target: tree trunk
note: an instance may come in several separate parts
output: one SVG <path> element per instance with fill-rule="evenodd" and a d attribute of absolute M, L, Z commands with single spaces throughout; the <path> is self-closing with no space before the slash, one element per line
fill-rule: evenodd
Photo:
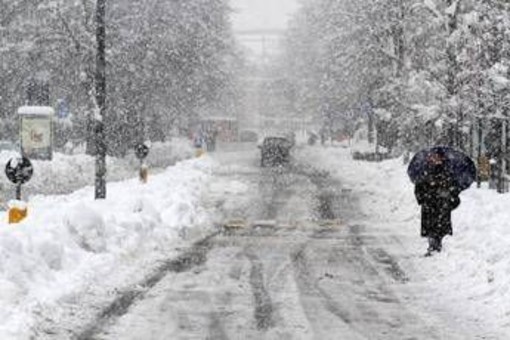
<path fill-rule="evenodd" d="M 85 133 L 86 150 L 85 151 L 87 155 L 94 156 L 96 155 L 96 147 L 94 125 L 95 120 L 94 117 L 94 113 L 96 105 L 95 92 L 93 88 L 94 86 L 94 70 L 83 70 L 82 72 L 86 73 L 86 78 L 82 80 L 82 88 L 86 102 L 85 124 L 86 134 Z"/>
<path fill-rule="evenodd" d="M 501 125 L 501 153 L 500 157 L 498 161 L 498 167 L 499 171 L 498 176 L 498 182 L 497 189 L 498 193 L 508 193 L 508 185 L 506 177 L 507 163 L 506 159 L 507 151 L 507 138 L 508 126 L 507 128 L 508 123 L 506 119 L 503 119 Z"/>
<path fill-rule="evenodd" d="M 458 27 L 458 13 L 459 3 L 457 3 L 457 7 L 454 12 L 448 15 L 449 18 L 448 23 L 448 32 L 447 59 L 447 84 L 446 82 L 447 96 L 448 100 L 453 99 L 457 94 L 457 77 L 459 72 L 455 45 L 451 38 L 457 29 Z M 463 118 L 462 114 L 458 108 L 453 109 L 448 105 L 448 116 L 453 122 L 453 134 L 449 143 L 462 149 L 463 147 L 461 133 L 463 122 Z M 450 8 L 457 0 L 446 0 L 447 7 Z"/>
<path fill-rule="evenodd" d="M 404 0 L 398 0 L 398 4 L 395 4 L 397 12 L 396 15 L 396 21 L 392 29 L 393 35 L 394 54 L 397 58 L 396 73 L 396 78 L 401 78 L 403 75 L 405 64 L 405 35 L 404 29 L 405 9 Z"/>

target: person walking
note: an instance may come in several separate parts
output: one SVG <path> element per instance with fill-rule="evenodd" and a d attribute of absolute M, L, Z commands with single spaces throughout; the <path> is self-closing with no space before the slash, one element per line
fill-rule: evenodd
<path fill-rule="evenodd" d="M 442 250 L 442 240 L 447 235 L 453 235 L 451 216 L 451 212 L 459 206 L 461 202 L 459 196 L 461 192 L 468 189 L 477 178 L 477 169 L 472 159 L 461 151 L 448 146 L 439 145 L 424 149 L 416 153 L 409 164 L 407 172 L 411 182 L 415 184 L 415 196 L 418 203 L 421 207 L 421 236 L 428 238 L 428 248 L 426 256 Z"/>
<path fill-rule="evenodd" d="M 430 255 L 434 252 L 440 252 L 442 249 L 442 240 L 447 235 L 453 235 L 451 216 L 451 212 L 460 205 L 460 200 L 459 195 L 461 190 L 446 165 L 446 158 L 444 153 L 439 152 L 430 154 L 427 159 L 428 165 L 427 167 L 428 171 L 415 185 L 415 196 L 418 203 L 421 207 L 421 236 L 428 238 L 428 247 L 426 255 Z"/>

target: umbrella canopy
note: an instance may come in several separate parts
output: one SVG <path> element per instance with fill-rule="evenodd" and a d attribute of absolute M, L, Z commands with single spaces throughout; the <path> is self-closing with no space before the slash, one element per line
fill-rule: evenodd
<path fill-rule="evenodd" d="M 414 184 L 429 174 L 434 166 L 433 160 L 436 156 L 442 159 L 442 167 L 456 182 L 460 190 L 465 190 L 476 180 L 477 174 L 476 166 L 469 156 L 466 155 L 462 152 L 447 146 L 435 146 L 419 152 L 414 156 L 410 163 L 407 171 L 410 178 Z"/>

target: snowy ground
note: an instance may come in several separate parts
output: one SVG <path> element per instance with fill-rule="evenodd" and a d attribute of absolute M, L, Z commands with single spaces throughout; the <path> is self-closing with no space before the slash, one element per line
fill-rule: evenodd
<path fill-rule="evenodd" d="M 351 160 L 351 150 L 344 148 L 323 148 L 317 147 L 305 150 L 302 156 L 309 159 L 311 163 L 320 164 L 354 191 L 360 194 L 365 214 L 368 219 L 380 226 L 387 228 L 388 232 L 400 234 L 407 248 L 401 255 L 401 264 L 411 278 L 411 284 L 416 281 L 422 293 L 419 299 L 413 302 L 417 307 L 433 311 L 439 307 L 458 316 L 457 322 L 465 322 L 468 329 L 477 324 L 486 324 L 490 331 L 502 333 L 500 339 L 510 339 L 510 306 L 507 302 L 510 297 L 510 249 L 508 245 L 510 241 L 510 230 L 507 224 L 510 217 L 510 195 L 501 195 L 487 189 L 477 189 L 475 185 L 461 195 L 462 204 L 453 214 L 454 236 L 445 239 L 444 252 L 431 258 L 422 257 L 426 249 L 426 240 L 419 238 L 420 211 L 414 199 L 413 188 L 406 174 L 406 169 L 401 159 L 372 163 Z"/>
<path fill-rule="evenodd" d="M 68 195 L 56 196 L 31 195 L 28 203 L 29 217 L 19 225 L 8 225 L 6 211 L 0 212 L 0 252 L 2 259 L 0 268 L 0 339 L 28 339 L 35 316 L 42 310 L 48 315 L 53 303 L 63 299 L 77 299 L 79 295 L 95 286 L 101 287 L 103 292 L 125 285 L 118 282 L 130 282 L 125 279 L 144 266 L 139 263 L 153 263 L 163 251 L 167 253 L 169 241 L 186 238 L 195 232 L 193 228 L 209 220 L 205 211 L 198 204 L 201 187 L 207 180 L 210 164 L 205 161 L 191 160 L 170 168 L 159 175 L 150 174 L 148 185 L 142 185 L 135 179 L 108 184 L 108 200 L 101 202 L 93 202 L 93 187 L 86 187 Z M 93 182 L 94 160 L 84 155 L 65 156 L 57 154 L 53 162 L 34 162 L 35 173 L 28 191 L 34 193 L 45 192 L 55 193 L 68 192 Z M 154 145 L 148 161 L 154 171 L 164 171 L 156 168 L 172 164 L 177 160 L 190 157 L 193 153 L 186 141 L 176 140 L 169 144 Z M 109 181 L 137 176 L 136 160 L 130 158 L 124 160 L 109 159 Z M 117 274 L 109 280 L 104 279 L 114 268 Z M 12 154 L 2 153 L 2 158 L 8 159 Z"/>
<path fill-rule="evenodd" d="M 222 155 L 184 161 L 152 177 L 146 186 L 134 179 L 108 185 L 108 201 L 92 202 L 92 188 L 85 188 L 66 196 L 35 196 L 29 203 L 30 214 L 27 220 L 16 226 L 7 225 L 5 214 L 0 215 L 0 250 L 3 260 L 0 265 L 0 339 L 65 339 L 85 323 L 89 322 L 118 296 L 125 296 L 146 288 L 133 286 L 157 271 L 158 264 L 180 254 L 190 243 L 215 231 L 218 224 L 228 218 L 250 218 L 248 211 L 265 211 L 269 220 L 275 215 L 302 220 L 311 207 L 300 203 L 308 193 L 298 191 L 295 196 L 271 197 L 256 197 L 254 189 L 265 191 L 253 176 L 253 168 L 257 166 L 256 151 L 248 151 L 245 158 L 227 165 Z M 295 154 L 298 159 L 329 171 L 332 177 L 338 179 L 346 192 L 352 191 L 361 203 L 362 213 L 349 223 L 354 227 L 358 225 L 374 226 L 371 232 L 398 241 L 398 248 L 388 250 L 405 272 L 408 282 L 399 288 L 412 298 L 408 308 L 416 315 L 424 314 L 457 323 L 458 328 L 472 332 L 473 338 L 506 339 L 510 336 L 508 297 L 510 281 L 510 268 L 505 260 L 510 236 L 504 225 L 510 198 L 485 190 L 470 189 L 462 195 L 463 204 L 454 214 L 454 237 L 446 240 L 444 252 L 432 258 L 423 258 L 426 242 L 419 238 L 419 212 L 401 160 L 372 163 L 352 161 L 349 148 L 315 146 L 303 149 Z M 248 282 L 259 279 L 257 274 L 246 269 L 238 257 L 232 258 L 233 271 L 220 267 L 214 272 L 214 258 L 230 258 L 221 248 L 212 253 L 208 271 L 186 274 L 177 281 L 173 275 L 162 281 L 183 289 L 206 283 L 222 287 L 224 295 L 234 297 L 234 306 L 240 316 L 252 317 L 247 308 L 251 301 L 234 286 L 225 286 L 224 275 L 235 285 L 235 266 L 239 266 L 239 275 L 247 275 Z M 257 256 L 266 256 L 277 265 L 285 248 L 271 255 L 271 245 L 257 249 Z M 307 326 L 296 322 L 291 315 L 283 314 L 290 334 L 298 334 Z M 200 308 L 201 297 L 173 301 L 188 310 Z M 294 179 L 271 175 L 269 185 L 291 186 Z M 254 269 L 263 264 L 249 251 L 245 256 Z M 148 294 L 149 301 L 162 301 L 158 286 Z M 129 314 L 116 328 L 117 334 L 129 332 L 129 328 L 117 328 L 130 320 Z M 292 286 L 288 294 L 275 297 L 294 301 Z M 233 329 L 245 326 L 235 317 Z M 276 207 L 293 207 L 288 211 L 276 211 Z M 199 275 L 206 281 L 199 283 L 193 275 Z M 279 293 L 287 292 L 277 281 Z M 226 301 L 209 301 L 212 306 Z M 450 339 L 448 333 L 439 339 Z M 212 330 L 221 334 L 221 327 Z M 140 308 L 150 308 L 145 303 Z"/>

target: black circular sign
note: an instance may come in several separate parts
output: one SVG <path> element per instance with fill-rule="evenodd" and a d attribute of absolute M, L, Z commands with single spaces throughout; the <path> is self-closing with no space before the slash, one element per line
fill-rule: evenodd
<path fill-rule="evenodd" d="M 135 154 L 138 159 L 144 159 L 148 156 L 149 152 L 149 147 L 145 144 L 142 143 L 135 146 Z"/>
<path fill-rule="evenodd" d="M 16 157 L 10 159 L 7 163 L 5 171 L 7 177 L 12 183 L 17 184 L 23 184 L 28 182 L 31 178 L 33 174 L 33 167 L 29 159 L 25 157 Z"/>

